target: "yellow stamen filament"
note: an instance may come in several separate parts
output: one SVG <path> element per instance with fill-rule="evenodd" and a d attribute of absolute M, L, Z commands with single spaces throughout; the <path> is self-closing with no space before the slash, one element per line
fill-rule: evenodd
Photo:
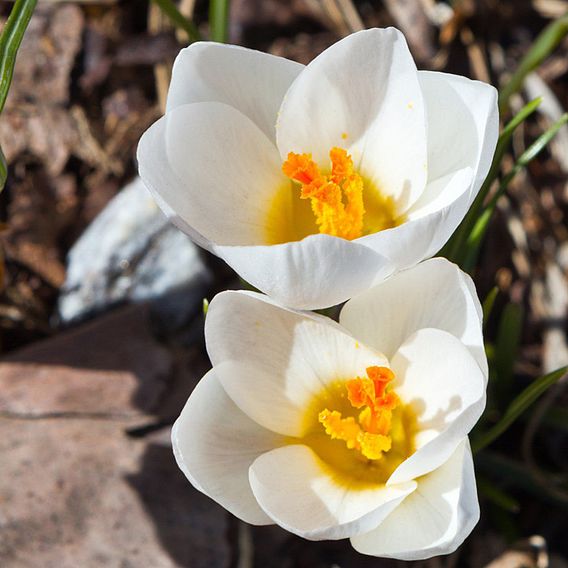
<path fill-rule="evenodd" d="M 395 378 L 391 370 L 385 367 L 372 366 L 366 369 L 367 377 L 360 377 L 347 381 L 346 385 L 348 400 L 354 408 L 361 409 L 357 422 L 354 417 L 342 418 L 341 412 L 325 409 L 319 413 L 318 420 L 324 426 L 326 434 L 332 438 L 344 441 L 349 449 L 356 449 L 365 457 L 370 460 L 376 460 L 381 458 L 384 452 L 388 452 L 391 448 L 392 443 L 390 435 L 392 416 L 392 412 L 400 403 L 398 396 L 392 391 L 387 392 L 388 385 Z"/>
<path fill-rule="evenodd" d="M 330 175 L 323 175 L 318 166 L 312 159 L 311 154 L 297 154 L 291 151 L 282 166 L 282 170 L 287 177 L 301 184 L 301 199 L 310 199 L 311 205 L 320 233 L 327 234 L 351 240 L 360 237 L 363 232 L 363 218 L 365 212 L 363 202 L 363 179 L 354 169 L 352 158 L 344 148 L 333 147 L 329 154 L 332 166 Z"/>

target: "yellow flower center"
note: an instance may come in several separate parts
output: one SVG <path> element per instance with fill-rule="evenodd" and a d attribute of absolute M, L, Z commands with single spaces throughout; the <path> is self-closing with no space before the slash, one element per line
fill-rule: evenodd
<path fill-rule="evenodd" d="M 366 369 L 367 377 L 360 377 L 347 381 L 346 386 L 349 401 L 354 408 L 358 409 L 363 408 L 356 421 L 354 417 L 342 418 L 342 414 L 338 410 L 331 411 L 326 408 L 319 413 L 318 417 L 319 421 L 324 427 L 326 432 L 331 438 L 345 441 L 348 448 L 357 450 L 365 457 L 371 460 L 376 460 L 381 458 L 383 454 L 391 449 L 392 441 L 389 435 L 391 430 L 392 412 L 400 403 L 398 396 L 393 392 L 386 392 L 388 384 L 395 378 L 391 370 L 385 367 L 372 366 Z"/>
<path fill-rule="evenodd" d="M 398 226 L 405 221 L 405 216 L 397 214 L 396 206 L 392 197 L 383 195 L 374 185 L 355 169 L 352 157 L 344 148 L 332 147 L 329 153 L 331 168 L 320 167 L 308 153 L 301 154 L 290 152 L 282 166 L 282 171 L 293 183 L 284 185 L 277 191 L 270 210 L 267 226 L 267 239 L 270 245 L 299 240 L 311 234 L 322 233 L 350 240 L 386 229 Z"/>
<path fill-rule="evenodd" d="M 396 468 L 415 451 L 416 415 L 410 405 L 404 404 L 390 386 L 394 378 L 392 371 L 385 367 L 374 366 L 366 368 L 366 376 L 333 382 L 313 398 L 305 414 L 305 434 L 299 439 L 291 439 L 289 443 L 301 443 L 311 448 L 319 458 L 322 466 L 338 483 L 346 486 L 363 488 L 384 484 Z"/>
<path fill-rule="evenodd" d="M 330 175 L 323 175 L 318 166 L 312 159 L 311 154 L 298 154 L 290 152 L 282 167 L 284 174 L 291 179 L 301 184 L 300 199 L 309 199 L 320 233 L 336 236 L 351 240 L 362 236 L 364 210 L 363 197 L 363 181 L 360 175 L 355 172 L 352 159 L 343 148 L 333 147 L 329 153 L 332 166 Z"/>

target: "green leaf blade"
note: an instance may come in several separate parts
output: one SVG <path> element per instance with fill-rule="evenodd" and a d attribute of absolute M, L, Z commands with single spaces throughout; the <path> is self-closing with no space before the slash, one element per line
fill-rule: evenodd
<path fill-rule="evenodd" d="M 524 315 L 524 310 L 520 304 L 508 303 L 503 310 L 499 324 L 495 349 L 495 360 L 494 365 L 496 373 L 497 379 L 496 389 L 499 401 L 503 402 L 509 399 L 513 386 L 512 382 L 514 371 L 514 363 L 517 358 L 521 338 Z"/>
<path fill-rule="evenodd" d="M 466 243 L 484 208 L 484 204 L 493 182 L 497 179 L 503 157 L 508 148 L 512 136 L 516 129 L 530 116 L 536 111 L 541 102 L 541 98 L 536 98 L 525 105 L 505 127 L 499 137 L 491 166 L 484 182 L 469 211 L 457 230 L 441 252 L 441 255 L 463 267 L 463 262 L 466 255 L 465 251 Z"/>
<path fill-rule="evenodd" d="M 0 36 L 0 113 L 2 112 L 7 98 L 13 75 L 17 53 L 30 20 L 38 0 L 16 0 L 11 12 Z M 3 189 L 7 178 L 7 165 L 5 157 L 0 148 L 0 191 Z"/>
<path fill-rule="evenodd" d="M 561 128 L 568 123 L 568 113 L 566 113 L 542 134 L 522 153 L 511 170 L 503 179 L 498 189 L 487 205 L 482 206 L 482 210 L 478 213 L 474 209 L 475 201 L 466 218 L 477 215 L 469 233 L 465 239 L 458 254 L 458 258 L 454 260 L 466 271 L 470 272 L 475 266 L 483 241 L 499 199 L 505 192 L 509 184 L 520 171 L 524 168 L 545 149 Z"/>
<path fill-rule="evenodd" d="M 200 35 L 198 30 L 194 23 L 183 15 L 178 9 L 172 0 L 152 0 L 170 20 L 176 27 L 184 30 L 190 43 L 200 40 Z"/>
<path fill-rule="evenodd" d="M 566 366 L 536 379 L 520 394 L 513 400 L 499 422 L 472 442 L 472 450 L 475 454 L 490 444 L 508 429 L 524 411 L 525 411 L 553 385 L 568 373 L 568 366 Z"/>
<path fill-rule="evenodd" d="M 490 291 L 483 302 L 482 308 L 483 316 L 483 327 L 485 328 L 493 310 L 494 304 L 499 292 L 499 288 L 495 285 Z"/>
<path fill-rule="evenodd" d="M 501 113 L 505 113 L 508 108 L 510 99 L 512 95 L 520 90 L 527 75 L 541 64 L 556 48 L 568 34 L 568 14 L 566 14 L 548 25 L 538 36 L 529 50 L 521 61 L 517 69 L 509 81 L 502 89 L 499 98 L 499 108 Z"/>

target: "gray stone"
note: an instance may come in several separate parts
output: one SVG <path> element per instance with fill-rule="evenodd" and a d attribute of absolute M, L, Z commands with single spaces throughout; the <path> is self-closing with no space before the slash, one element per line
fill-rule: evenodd
<path fill-rule="evenodd" d="M 212 277 L 202 260 L 197 248 L 189 238 L 168 222 L 138 177 L 116 196 L 86 230 L 69 252 L 67 275 L 59 300 L 58 310 L 62 323 L 68 323 L 103 310 L 117 303 L 161 300 L 155 303 L 156 309 L 172 327 L 181 325 L 190 319 L 199 309 L 204 292 Z"/>

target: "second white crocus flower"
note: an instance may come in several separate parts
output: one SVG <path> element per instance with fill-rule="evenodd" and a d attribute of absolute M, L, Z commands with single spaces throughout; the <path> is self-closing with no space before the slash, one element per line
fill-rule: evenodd
<path fill-rule="evenodd" d="M 175 458 L 191 483 L 239 517 L 252 524 L 275 524 L 311 540 L 349 538 L 356 550 L 371 555 L 407 559 L 425 558 L 454 551 L 475 526 L 479 513 L 472 459 L 467 436 L 484 408 L 487 371 L 481 328 L 481 310 L 470 278 L 444 259 L 434 259 L 402 272 L 345 304 L 338 324 L 324 317 L 281 308 L 263 295 L 244 292 L 223 292 L 212 301 L 206 320 L 206 340 L 213 367 L 198 384 L 172 430 Z"/>
<path fill-rule="evenodd" d="M 371 287 L 389 275 L 434 255 L 445 243 L 464 216 L 487 173 L 498 136 L 496 90 L 489 85 L 448 74 L 417 70 L 402 33 L 391 28 L 360 31 L 333 45 L 306 67 L 291 61 L 239 47 L 197 42 L 181 52 L 175 63 L 166 114 L 141 137 L 138 153 L 140 175 L 166 213 L 198 243 L 224 259 L 247 281 L 285 305 L 306 310 L 335 305 Z"/>

